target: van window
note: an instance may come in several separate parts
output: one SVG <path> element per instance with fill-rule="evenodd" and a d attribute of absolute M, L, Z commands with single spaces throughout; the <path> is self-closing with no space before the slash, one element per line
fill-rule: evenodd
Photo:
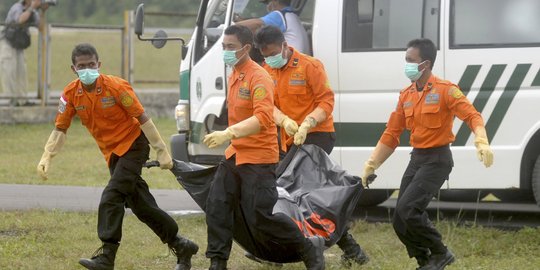
<path fill-rule="evenodd" d="M 219 0 L 217 1 L 211 1 L 206 13 L 204 22 L 203 26 L 202 37 L 198 42 L 199 43 L 196 47 L 197 53 L 196 52 L 195 63 L 202 58 L 217 41 L 221 36 L 225 28 L 225 21 L 227 12 L 228 0 Z"/>
<path fill-rule="evenodd" d="M 343 52 L 370 51 L 377 50 L 402 50 L 406 49 L 406 44 L 411 40 L 417 38 L 430 38 L 438 47 L 439 39 L 439 14 L 440 0 L 344 0 L 343 12 L 342 49 Z"/>
<path fill-rule="evenodd" d="M 450 48 L 469 48 L 504 47 L 537 46 L 540 42 L 540 1 L 536 0 L 454 0 L 451 2 L 450 31 Z"/>

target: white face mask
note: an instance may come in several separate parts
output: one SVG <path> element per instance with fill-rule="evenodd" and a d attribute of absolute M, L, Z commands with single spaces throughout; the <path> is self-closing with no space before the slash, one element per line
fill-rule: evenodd
<path fill-rule="evenodd" d="M 100 75 L 98 69 L 93 69 L 87 68 L 89 69 L 85 69 L 77 70 L 77 73 L 79 78 L 84 85 L 92 85 Z"/>
<path fill-rule="evenodd" d="M 282 49 L 281 52 L 275 55 L 271 56 L 265 57 L 265 61 L 271 68 L 276 69 L 282 68 L 287 62 L 287 58 L 284 58 L 283 56 L 284 48 L 282 45 Z"/>
<path fill-rule="evenodd" d="M 405 75 L 413 82 L 417 81 L 422 75 L 425 69 L 421 70 L 422 71 L 418 70 L 419 65 L 420 65 L 425 62 L 426 61 L 419 63 L 411 63 L 407 62 L 405 65 Z"/>

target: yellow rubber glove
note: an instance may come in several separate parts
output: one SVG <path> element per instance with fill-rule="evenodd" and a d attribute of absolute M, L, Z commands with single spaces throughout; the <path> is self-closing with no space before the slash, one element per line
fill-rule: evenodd
<path fill-rule="evenodd" d="M 298 130 L 294 136 L 294 144 L 296 145 L 300 145 L 304 143 L 307 136 L 307 134 L 309 130 L 317 125 L 317 121 L 312 117 L 308 116 L 302 123 L 298 129 Z"/>
<path fill-rule="evenodd" d="M 364 163 L 364 165 L 362 177 L 362 185 L 366 188 L 368 188 L 370 183 L 368 183 L 368 179 L 371 175 L 375 175 L 375 170 L 379 168 L 380 164 L 376 163 L 373 159 L 370 158 L 369 160 Z"/>
<path fill-rule="evenodd" d="M 283 127 L 288 136 L 292 136 L 297 132 L 299 128 L 297 123 L 293 120 L 288 117 L 289 116 L 284 116 L 283 119 L 279 125 L 279 126 Z"/>
<path fill-rule="evenodd" d="M 260 132 L 260 122 L 256 116 L 252 116 L 229 127 L 223 131 L 216 131 L 209 134 L 204 137 L 203 141 L 209 148 L 213 148 L 233 139 L 243 138 Z"/>
<path fill-rule="evenodd" d="M 370 183 L 367 182 L 371 175 L 375 175 L 375 172 L 393 152 L 395 150 L 384 144 L 379 142 L 376 146 L 370 157 L 364 164 L 363 172 L 362 177 L 362 185 L 367 189 Z M 372 181 L 377 176 L 372 176 Z"/>
<path fill-rule="evenodd" d="M 166 146 L 159 133 L 152 120 L 150 119 L 140 126 L 140 127 L 152 147 L 156 152 L 157 156 L 157 160 L 160 164 L 160 169 L 169 169 L 173 168 L 172 159 L 168 151 Z"/>
<path fill-rule="evenodd" d="M 494 156 L 489 144 L 485 128 L 481 126 L 480 126 L 475 129 L 474 134 L 475 132 L 475 145 L 477 149 L 477 156 L 479 160 L 479 161 L 484 162 L 483 163 L 486 168 L 490 167 L 493 163 Z"/>
<path fill-rule="evenodd" d="M 231 140 L 235 137 L 234 136 L 233 132 L 228 128 L 222 131 L 215 131 L 203 137 L 203 143 L 207 145 L 210 148 L 214 148 L 221 145 L 226 142 Z"/>
<path fill-rule="evenodd" d="M 66 134 L 63 132 L 55 129 L 52 132 L 44 148 L 44 151 L 40 160 L 37 167 L 37 171 L 39 176 L 44 180 L 48 180 L 48 170 L 50 165 L 50 161 L 54 156 L 58 154 L 65 142 L 66 138 Z"/>

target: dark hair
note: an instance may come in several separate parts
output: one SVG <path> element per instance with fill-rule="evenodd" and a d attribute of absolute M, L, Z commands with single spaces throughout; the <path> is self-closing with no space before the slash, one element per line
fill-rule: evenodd
<path fill-rule="evenodd" d="M 97 61 L 98 59 L 99 61 L 99 57 L 97 52 L 94 46 L 88 43 L 83 43 L 76 45 L 72 52 L 72 57 L 71 55 L 72 63 L 75 64 L 75 58 L 79 56 L 85 55 L 90 56 L 95 56 Z"/>
<path fill-rule="evenodd" d="M 225 29 L 225 35 L 235 35 L 240 42 L 242 46 L 247 45 L 245 44 L 253 45 L 253 35 L 251 31 L 248 27 L 240 25 L 231 25 Z"/>
<path fill-rule="evenodd" d="M 431 63 L 431 68 L 433 68 L 436 59 L 437 51 L 435 44 L 429 39 L 425 38 L 421 38 L 419 39 L 415 39 L 408 42 L 407 47 L 408 48 L 416 48 L 419 50 L 420 56 L 423 61 L 428 59 Z"/>
<path fill-rule="evenodd" d="M 267 46 L 272 44 L 281 45 L 285 40 L 284 36 L 280 29 L 274 26 L 267 25 L 269 26 L 264 26 L 258 30 L 256 34 L 255 35 L 255 43 L 256 47 L 261 49 L 266 47 Z"/>

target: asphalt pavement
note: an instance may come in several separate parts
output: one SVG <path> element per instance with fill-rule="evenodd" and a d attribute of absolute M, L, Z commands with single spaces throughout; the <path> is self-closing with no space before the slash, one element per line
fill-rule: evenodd
<path fill-rule="evenodd" d="M 46 209 L 57 209 L 65 211 L 71 211 L 86 212 L 97 211 L 103 187 L 58 186 L 56 185 L 31 185 L 9 184 L 0 184 L 0 211 L 15 210 Z M 160 207 L 172 215 L 180 215 L 198 213 L 202 213 L 200 208 L 185 190 L 176 190 L 150 189 Z"/>

